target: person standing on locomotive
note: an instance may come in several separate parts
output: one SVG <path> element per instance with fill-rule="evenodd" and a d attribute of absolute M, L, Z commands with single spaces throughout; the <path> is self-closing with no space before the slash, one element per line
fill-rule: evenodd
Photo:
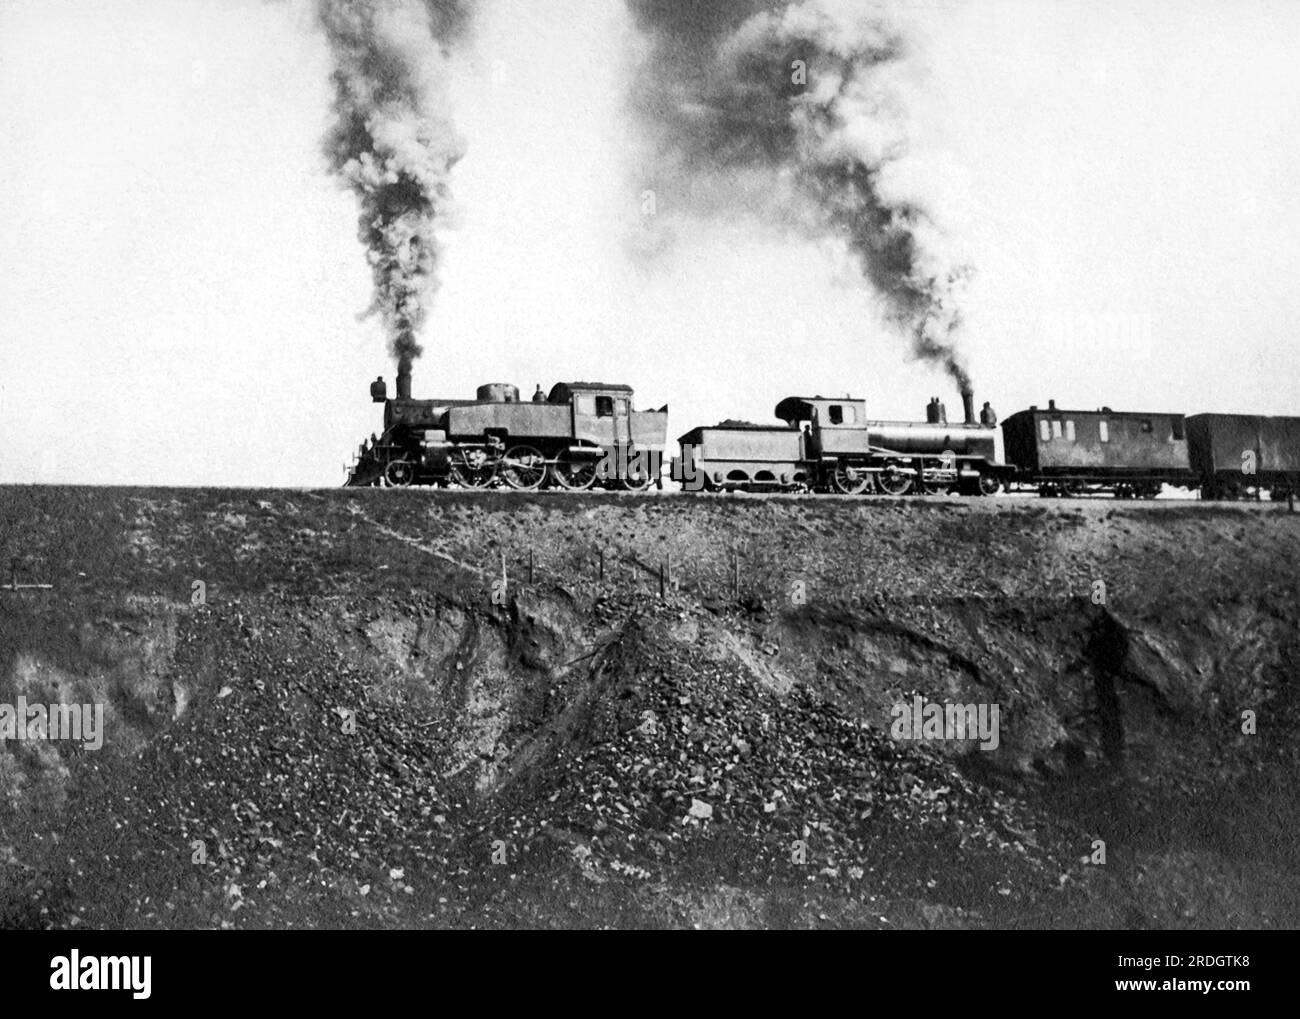
<path fill-rule="evenodd" d="M 994 427 L 997 423 L 997 415 L 991 407 L 990 401 L 986 401 L 983 405 L 980 414 L 980 423 L 986 427 Z"/>

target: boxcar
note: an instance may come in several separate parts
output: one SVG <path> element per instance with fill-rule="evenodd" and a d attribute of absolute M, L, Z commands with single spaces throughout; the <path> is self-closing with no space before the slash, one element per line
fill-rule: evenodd
<path fill-rule="evenodd" d="M 1274 499 L 1282 499 L 1300 490 L 1300 418 L 1208 413 L 1188 417 L 1187 426 L 1191 463 L 1200 480 L 1204 498 L 1235 498 L 1252 489 L 1268 489 Z"/>

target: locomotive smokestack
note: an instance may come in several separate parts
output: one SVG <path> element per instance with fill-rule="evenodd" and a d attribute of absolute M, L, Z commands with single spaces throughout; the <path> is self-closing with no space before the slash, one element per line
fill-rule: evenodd
<path fill-rule="evenodd" d="M 966 424 L 971 425 L 976 423 L 973 392 L 968 389 L 964 389 L 961 394 L 964 410 L 964 419 Z"/>
<path fill-rule="evenodd" d="M 403 362 L 398 368 L 396 384 L 396 397 L 400 400 L 409 400 L 411 397 L 411 368 L 409 363 Z"/>

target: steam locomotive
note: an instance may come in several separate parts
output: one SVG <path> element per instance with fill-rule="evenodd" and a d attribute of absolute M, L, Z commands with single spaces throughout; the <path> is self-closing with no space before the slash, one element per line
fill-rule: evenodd
<path fill-rule="evenodd" d="M 372 401 L 384 404 L 384 431 L 361 445 L 346 485 L 485 487 L 643 490 L 654 484 L 663 488 L 665 471 L 685 491 L 805 491 L 896 496 L 934 492 L 989 496 L 1003 489 L 1055 496 L 1105 494 L 1120 498 L 1154 498 L 1166 485 L 1199 489 L 1205 499 L 1232 499 L 1268 491 L 1272 499 L 1288 499 L 1300 490 L 1300 418 L 1245 415 L 1062 410 L 1054 402 L 1014 413 L 1002 425 L 1005 460 L 996 458 L 996 419 L 988 405 L 977 420 L 972 393 L 962 392 L 964 420 L 949 424 L 945 406 L 933 397 L 924 422 L 869 420 L 865 400 L 787 396 L 774 409 L 779 425 L 731 421 L 693 428 L 678 439 L 677 455 L 664 465 L 668 408 L 635 411 L 632 388 L 622 384 L 563 382 L 523 403 L 512 384 L 480 385 L 474 399 L 411 399 L 409 371 L 401 371 L 394 400 L 381 377 L 371 384 Z"/>
<path fill-rule="evenodd" d="M 499 483 L 518 490 L 533 490 L 549 484 L 573 491 L 604 486 L 634 491 L 645 489 L 657 479 L 667 432 L 667 406 L 647 412 L 632 409 L 633 390 L 628 386 L 581 382 L 557 383 L 546 396 L 539 391 L 530 402 L 521 402 L 516 386 L 497 383 L 478 386 L 475 399 L 411 399 L 409 372 L 398 375 L 396 399 L 389 399 L 382 377 L 371 384 L 371 401 L 384 404 L 384 431 L 362 445 L 347 480 L 347 486 L 386 485 L 401 487 L 415 484 L 483 488 Z"/>

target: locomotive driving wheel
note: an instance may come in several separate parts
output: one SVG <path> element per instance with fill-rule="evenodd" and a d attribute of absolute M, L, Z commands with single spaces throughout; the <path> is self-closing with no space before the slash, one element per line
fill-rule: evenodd
<path fill-rule="evenodd" d="M 618 480 L 619 487 L 630 492 L 642 492 L 650 488 L 651 478 L 647 472 L 630 467 L 628 472 Z"/>
<path fill-rule="evenodd" d="M 500 472 L 508 485 L 516 490 L 535 490 L 542 484 L 547 474 L 547 467 L 544 456 L 534 447 L 526 445 L 519 445 L 507 450 Z"/>
<path fill-rule="evenodd" d="M 896 461 L 890 461 L 885 464 L 883 469 L 877 476 L 877 483 L 881 491 L 888 495 L 895 496 L 904 496 L 912 489 L 914 481 L 914 473 L 910 470 L 904 468 Z"/>
<path fill-rule="evenodd" d="M 992 496 L 996 494 L 1001 487 L 1001 482 L 997 477 L 991 474 L 981 473 L 979 477 L 978 487 L 980 495 L 987 496 Z"/>
<path fill-rule="evenodd" d="M 576 491 L 585 490 L 591 487 L 595 481 L 598 473 L 599 460 L 581 457 L 566 452 L 561 454 L 551 469 L 552 476 L 558 485 L 566 489 Z"/>
<path fill-rule="evenodd" d="M 484 450 L 472 449 L 458 449 L 452 458 L 449 474 L 452 481 L 465 487 L 482 488 L 491 482 L 496 472 L 496 465 Z"/>
<path fill-rule="evenodd" d="M 834 490 L 840 494 L 851 495 L 860 494 L 869 490 L 872 483 L 872 475 L 862 465 L 839 461 L 832 472 L 831 479 Z"/>
<path fill-rule="evenodd" d="M 410 461 L 402 459 L 390 462 L 385 469 L 385 477 L 389 485 L 395 487 L 408 487 L 415 479 L 415 465 Z"/>

